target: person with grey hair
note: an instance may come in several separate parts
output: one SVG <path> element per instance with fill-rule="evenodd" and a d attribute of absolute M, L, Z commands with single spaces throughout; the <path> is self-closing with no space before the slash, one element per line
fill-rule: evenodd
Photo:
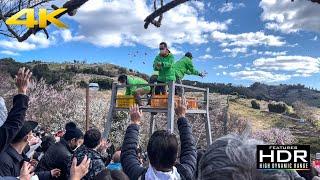
<path fill-rule="evenodd" d="M 257 145 L 261 145 L 265 143 L 264 142 L 253 139 L 248 138 L 248 136 L 243 136 L 232 134 L 216 139 L 211 146 L 207 150 L 200 160 L 198 167 L 198 175 L 197 180 L 208 180 L 303 180 L 304 178 L 300 177 L 296 171 L 292 170 L 267 170 L 257 169 L 256 164 L 256 151 Z"/>
<path fill-rule="evenodd" d="M 4 99 L 0 96 L 0 127 L 3 125 L 7 118 L 7 110 Z"/>

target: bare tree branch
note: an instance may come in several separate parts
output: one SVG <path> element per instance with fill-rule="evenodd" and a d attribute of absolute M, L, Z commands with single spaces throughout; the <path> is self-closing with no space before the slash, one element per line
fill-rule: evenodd
<path fill-rule="evenodd" d="M 12 10 L 7 12 L 4 16 L 6 18 L 10 17 L 15 14 L 21 10 L 21 9 L 20 5 L 18 11 L 12 12 L 14 9 Z M 27 7 L 29 8 L 33 8 L 41 5 L 50 1 L 54 1 L 52 0 L 44 0 L 46 1 L 41 1 L 33 5 Z M 28 5 L 29 3 L 30 5 L 30 0 L 29 1 Z"/>
<path fill-rule="evenodd" d="M 144 23 L 144 28 L 147 29 L 150 23 L 154 24 L 154 19 L 160 16 L 162 16 L 162 14 L 177 6 L 186 2 L 190 0 L 172 0 L 172 1 L 163 6 L 155 11 L 151 14 L 144 20 L 145 24 Z"/>
<path fill-rule="evenodd" d="M 37 7 L 43 4 L 53 0 L 38 0 L 32 1 L 36 3 L 31 3 L 31 0 L 28 0 L 27 6 L 26 4 L 25 6 L 24 1 L 20 0 L 15 4 L 9 1 L 8 3 L 11 3 L 7 6 L 10 10 L 6 11 L 5 15 L 2 13 L 5 12 L 0 9 L 0 20 L 4 22 L 9 17 L 10 17 L 18 11 L 13 12 L 11 11 L 18 10 L 25 8 L 32 8 Z M 9 33 L 2 33 L 0 34 L 15 38 L 20 42 L 22 42 L 29 38 L 32 34 L 35 34 L 40 31 L 43 30 L 47 38 L 49 38 L 49 35 L 46 29 L 38 27 L 40 26 L 38 25 L 33 28 L 30 28 L 25 31 L 21 34 L 15 30 L 13 26 L 12 27 L 4 23 Z M 66 14 L 73 15 L 75 14 L 76 10 L 89 0 L 68 0 L 62 7 L 62 8 L 66 8 L 68 10 L 56 16 L 57 19 Z M 51 22 L 47 22 L 47 26 L 51 24 Z M 55 9 L 57 7 L 53 5 L 52 7 Z"/>

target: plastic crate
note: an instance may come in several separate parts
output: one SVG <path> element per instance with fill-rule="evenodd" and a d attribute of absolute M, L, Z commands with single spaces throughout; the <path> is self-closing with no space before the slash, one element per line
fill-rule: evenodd
<path fill-rule="evenodd" d="M 168 95 L 153 95 L 151 101 L 151 107 L 158 108 L 166 108 L 168 105 Z"/>
<path fill-rule="evenodd" d="M 121 95 L 117 95 L 116 106 L 118 108 L 128 108 L 132 107 L 135 103 L 135 101 L 134 96 Z"/>
<path fill-rule="evenodd" d="M 187 109 L 198 109 L 198 103 L 196 99 L 197 98 L 188 98 L 187 101 Z"/>
<path fill-rule="evenodd" d="M 168 106 L 168 95 L 154 95 L 151 100 L 151 107 L 158 108 L 167 108 Z M 188 98 L 186 99 L 187 103 L 187 109 L 198 109 L 198 103 L 196 99 L 197 98 Z M 175 103 L 179 103 L 179 96 L 175 96 Z"/>

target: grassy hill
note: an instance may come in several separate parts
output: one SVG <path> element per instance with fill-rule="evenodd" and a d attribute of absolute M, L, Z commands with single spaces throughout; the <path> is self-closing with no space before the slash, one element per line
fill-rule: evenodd
<path fill-rule="evenodd" d="M 320 132 L 320 128 L 314 125 L 308 121 L 305 121 L 305 123 L 300 123 L 287 117 L 283 115 L 265 111 L 264 109 L 260 110 L 255 109 L 251 108 L 251 103 L 250 105 L 251 100 L 247 99 L 239 99 L 236 101 L 230 101 L 229 109 L 229 113 L 234 116 L 248 120 L 252 126 L 252 130 L 255 132 L 272 128 L 288 128 L 292 133 L 296 139 L 295 142 L 297 144 L 302 144 L 311 145 L 311 153 L 313 154 L 320 151 L 320 138 L 319 140 Z M 268 102 L 260 101 L 260 104 L 265 104 Z"/>
<path fill-rule="evenodd" d="M 48 84 L 54 84 L 61 80 L 72 82 L 76 82 L 80 84 L 80 86 L 90 81 L 99 81 L 105 83 L 105 89 L 110 89 L 113 79 L 114 81 L 119 74 L 132 74 L 143 78 L 147 80 L 150 76 L 139 72 L 112 64 L 87 64 L 84 62 L 78 61 L 59 63 L 51 63 L 38 61 L 34 61 L 25 63 L 20 63 L 10 58 L 0 59 L 0 71 L 7 72 L 12 76 L 14 76 L 20 66 L 26 66 L 32 69 L 34 75 L 37 79 L 44 78 Z M 282 101 L 290 105 L 298 101 L 302 102 L 310 106 L 320 107 L 320 91 L 308 88 L 301 84 L 293 85 L 287 85 L 283 84 L 279 85 L 267 85 L 260 83 L 255 83 L 248 87 L 238 86 L 233 86 L 232 84 L 214 83 L 205 83 L 185 80 L 184 84 L 201 87 L 210 88 L 210 92 L 220 93 L 221 94 L 237 94 L 243 97 L 267 101 L 271 100 L 278 101 Z"/>
<path fill-rule="evenodd" d="M 237 94 L 243 97 L 256 99 L 259 100 L 263 100 L 267 101 L 271 100 L 276 101 L 282 101 L 290 105 L 294 104 L 295 102 L 300 101 L 310 106 L 320 107 L 320 91 L 314 89 L 308 88 L 301 84 L 293 85 L 279 84 L 281 85 L 268 85 L 257 82 L 248 87 L 240 86 L 233 86 L 232 84 L 214 83 L 203 83 L 194 81 L 190 81 L 186 80 L 183 84 L 191 85 L 195 85 L 199 87 L 209 87 L 211 92 L 223 94 Z"/>

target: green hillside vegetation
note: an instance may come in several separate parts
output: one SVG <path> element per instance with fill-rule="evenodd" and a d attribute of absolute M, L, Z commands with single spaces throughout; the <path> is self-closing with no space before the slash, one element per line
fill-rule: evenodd
<path fill-rule="evenodd" d="M 34 75 L 37 79 L 44 78 L 48 84 L 54 84 L 62 80 L 69 82 L 77 82 L 82 81 L 88 83 L 92 78 L 97 78 L 105 84 L 110 83 L 111 79 L 115 80 L 118 75 L 123 74 L 132 74 L 143 78 L 147 80 L 149 76 L 145 74 L 129 69 L 115 65 L 106 63 L 102 64 L 88 64 L 83 61 L 78 61 L 59 63 L 51 63 L 38 61 L 34 61 L 25 63 L 16 62 L 13 58 L 7 58 L 3 59 L 0 59 L 0 70 L 9 73 L 13 76 L 17 71 L 19 67 L 26 66 L 32 69 Z M 294 85 L 287 85 L 283 84 L 279 85 L 267 85 L 260 83 L 255 83 L 248 87 L 240 86 L 235 86 L 231 84 L 215 83 L 204 83 L 185 80 L 184 84 L 202 87 L 209 88 L 211 93 L 230 94 L 236 94 L 240 97 L 244 97 L 267 101 L 272 100 L 277 102 L 282 101 L 290 105 L 298 101 L 300 101 L 310 106 L 320 107 L 320 91 L 306 87 L 300 84 Z M 106 89 L 111 86 L 105 85 Z M 84 75 L 79 78 L 79 74 Z"/>

